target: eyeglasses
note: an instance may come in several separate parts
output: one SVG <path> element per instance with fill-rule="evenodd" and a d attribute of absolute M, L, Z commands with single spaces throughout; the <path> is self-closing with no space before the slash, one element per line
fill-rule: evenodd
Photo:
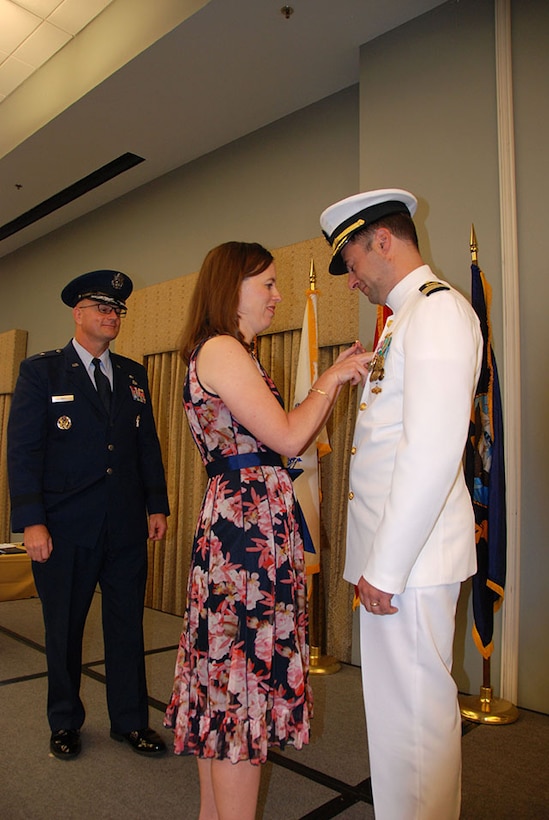
<path fill-rule="evenodd" d="M 127 308 L 123 307 L 115 306 L 104 303 L 95 303 L 91 305 L 79 306 L 79 309 L 82 309 L 95 307 L 101 314 L 105 315 L 109 315 L 113 312 L 120 318 L 126 316 L 127 312 Z"/>

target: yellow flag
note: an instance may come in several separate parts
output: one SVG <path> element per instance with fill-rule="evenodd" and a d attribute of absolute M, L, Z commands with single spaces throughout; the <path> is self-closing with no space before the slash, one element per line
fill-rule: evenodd
<path fill-rule="evenodd" d="M 306 451 L 298 457 L 289 460 L 288 468 L 303 471 L 294 481 L 294 489 L 311 536 L 314 552 L 305 551 L 306 571 L 308 575 L 320 572 L 320 502 L 321 496 L 319 459 L 331 450 L 325 426 Z M 312 289 L 307 291 L 307 300 L 305 308 L 299 354 L 293 407 L 299 405 L 306 397 L 312 385 L 318 377 L 318 340 L 317 301 L 318 291 Z"/>

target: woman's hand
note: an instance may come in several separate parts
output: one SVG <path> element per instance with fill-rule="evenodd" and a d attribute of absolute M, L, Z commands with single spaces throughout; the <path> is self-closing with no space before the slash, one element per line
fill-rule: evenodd
<path fill-rule="evenodd" d="M 350 347 L 340 353 L 335 363 L 337 363 L 344 360 L 350 356 L 353 356 L 359 354 L 366 354 L 367 352 L 359 340 L 356 340 Z"/>
<path fill-rule="evenodd" d="M 374 352 L 365 352 L 359 342 L 355 342 L 355 344 L 340 354 L 332 367 L 325 371 L 326 375 L 333 374 L 336 378 L 336 384 L 340 386 L 348 382 L 354 385 L 364 381 L 367 375 L 370 363 L 374 356 Z"/>

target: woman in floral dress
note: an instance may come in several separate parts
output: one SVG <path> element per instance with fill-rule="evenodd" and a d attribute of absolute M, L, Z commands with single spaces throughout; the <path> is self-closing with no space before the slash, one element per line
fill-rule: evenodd
<path fill-rule="evenodd" d="M 309 657 L 303 545 L 291 481 L 279 455 L 298 456 L 325 422 L 344 382 L 356 383 L 365 375 L 369 356 L 356 344 L 320 377 L 300 406 L 286 414 L 277 389 L 252 352 L 254 338 L 271 324 L 280 296 L 276 286 L 276 271 L 272 255 L 260 245 L 232 241 L 211 250 L 202 264 L 180 350 L 188 368 L 183 394 L 188 423 L 209 477 L 195 535 L 189 577 L 187 606 L 176 664 L 174 688 L 164 723 L 175 730 L 174 752 L 197 755 L 201 793 L 200 820 L 254 820 L 262 762 L 266 762 L 268 746 L 291 744 L 298 748 L 308 741 L 312 702 L 308 677 Z"/>

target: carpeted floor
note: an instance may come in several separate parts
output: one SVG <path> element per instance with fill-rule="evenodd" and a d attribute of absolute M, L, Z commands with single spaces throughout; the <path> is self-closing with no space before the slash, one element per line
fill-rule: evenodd
<path fill-rule="evenodd" d="M 105 700 L 103 656 L 99 600 L 96 595 L 86 629 L 82 691 L 88 715 L 82 735 L 83 751 L 75 761 L 59 761 L 48 753 L 49 731 L 45 714 L 46 672 L 40 602 L 36 599 L 0 602 L 0 708 L 2 731 L 0 789 L 0 816 L 2 820 L 113 819 L 117 820 L 174 817 L 193 820 L 198 816 L 199 797 L 195 761 L 171 754 L 152 760 L 141 758 L 126 745 L 111 741 Z M 334 675 L 314 675 L 315 711 L 312 743 L 303 751 L 272 752 L 263 772 L 259 817 L 263 820 L 326 820 L 335 816 L 346 820 L 369 820 L 374 817 L 371 801 L 368 758 L 359 669 L 345 665 Z M 463 725 L 463 820 L 549 819 L 549 716 L 521 710 L 518 722 L 507 726 Z M 170 733 L 162 727 L 163 707 L 171 691 L 176 646 L 179 638 L 180 618 L 147 609 L 145 623 L 151 725 L 170 743 Z"/>

